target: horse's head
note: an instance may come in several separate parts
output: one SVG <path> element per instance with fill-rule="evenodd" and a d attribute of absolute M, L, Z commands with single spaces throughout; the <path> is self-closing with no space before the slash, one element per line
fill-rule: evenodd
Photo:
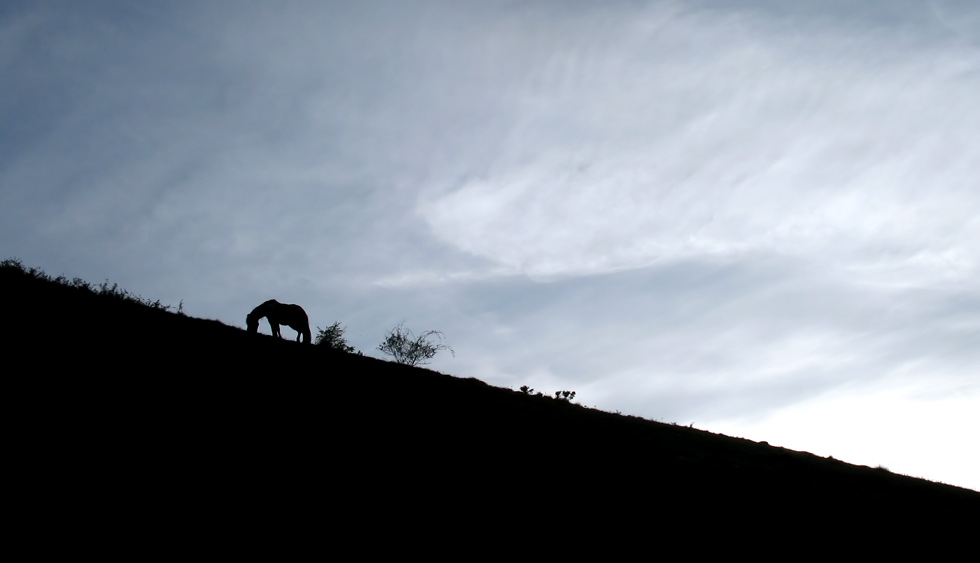
<path fill-rule="evenodd" d="M 248 333 L 256 333 L 258 328 L 259 322 L 259 318 L 252 314 L 248 314 L 246 318 L 246 324 Z"/>

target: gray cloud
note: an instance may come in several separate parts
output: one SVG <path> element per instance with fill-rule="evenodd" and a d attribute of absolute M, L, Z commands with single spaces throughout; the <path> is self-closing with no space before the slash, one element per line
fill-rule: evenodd
<path fill-rule="evenodd" d="M 523 143 L 544 148 L 533 161 L 501 164 L 499 170 L 471 180 L 429 202 L 420 210 L 438 234 L 467 250 L 533 274 L 604 271 L 643 266 L 658 259 L 759 250 L 827 255 L 844 246 L 863 263 L 867 253 L 893 252 L 898 262 L 927 252 L 944 265 L 972 270 L 977 261 L 970 241 L 974 227 L 965 197 L 976 203 L 969 187 L 979 156 L 966 140 L 980 123 L 972 97 L 977 88 L 976 59 L 952 46 L 948 53 L 934 47 L 924 53 L 901 51 L 889 36 L 852 36 L 818 26 L 787 31 L 768 19 L 713 17 L 698 14 L 673 16 L 651 29 L 629 20 L 615 37 L 623 46 L 596 66 L 602 74 L 577 73 L 576 95 L 566 102 L 559 92 L 549 97 L 550 111 L 532 111 L 535 122 Z M 546 115 L 565 117 L 560 127 Z M 681 55 L 664 58 L 664 51 Z"/>

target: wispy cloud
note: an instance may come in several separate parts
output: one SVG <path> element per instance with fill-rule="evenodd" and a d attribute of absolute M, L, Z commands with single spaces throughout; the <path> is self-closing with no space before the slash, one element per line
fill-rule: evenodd
<path fill-rule="evenodd" d="M 980 201 L 972 185 L 980 155 L 969 139 L 980 127 L 980 114 L 972 100 L 980 81 L 978 53 L 955 43 L 906 46 L 910 39 L 866 30 L 840 30 L 798 21 L 696 12 L 653 17 L 655 24 L 624 18 L 605 43 L 605 53 L 592 56 L 593 72 L 577 71 L 545 93 L 528 88 L 525 99 L 537 95 L 551 104 L 528 111 L 518 102 L 509 107 L 523 134 L 516 142 L 538 147 L 534 158 L 519 162 L 503 160 L 492 169 L 422 203 L 419 210 L 438 235 L 468 251 L 535 275 L 593 273 L 645 266 L 659 260 L 763 252 L 805 256 L 843 266 L 881 262 L 883 268 L 922 264 L 920 275 L 968 277 L 976 272 L 977 254 L 971 242 L 978 233 L 972 210 Z"/>

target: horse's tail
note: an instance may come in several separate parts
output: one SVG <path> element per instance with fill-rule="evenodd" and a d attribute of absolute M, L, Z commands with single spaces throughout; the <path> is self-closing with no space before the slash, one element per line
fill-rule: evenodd
<path fill-rule="evenodd" d="M 298 309 L 299 315 L 302 321 L 302 334 L 304 338 L 304 343 L 308 344 L 312 344 L 310 324 L 308 316 L 305 310 L 301 306 L 297 305 L 295 307 Z"/>

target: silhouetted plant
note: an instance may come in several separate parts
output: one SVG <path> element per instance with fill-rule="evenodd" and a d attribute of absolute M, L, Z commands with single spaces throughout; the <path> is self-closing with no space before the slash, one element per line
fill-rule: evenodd
<path fill-rule="evenodd" d="M 341 322 L 335 322 L 324 330 L 317 326 L 318 332 L 314 342 L 317 345 L 350 353 L 363 354 L 350 346 L 344 337 L 345 328 L 341 326 Z"/>
<path fill-rule="evenodd" d="M 525 385 L 520 388 L 520 391 L 526 395 L 531 395 L 539 397 L 543 397 L 543 393 L 539 391 L 537 392 L 532 388 Z"/>
<path fill-rule="evenodd" d="M 152 301 L 122 289 L 114 282 L 110 287 L 108 279 L 101 284 L 94 286 L 81 278 L 75 277 L 69 281 L 67 277 L 63 275 L 52 277 L 39 268 L 35 267 L 26 268 L 18 258 L 8 258 L 0 262 L 0 268 L 18 271 L 22 275 L 93 293 L 98 295 L 110 297 L 140 304 L 155 309 L 170 311 L 171 306 L 162 304 L 160 300 Z M 182 306 L 180 311 L 182 315 Z"/>
<path fill-rule="evenodd" d="M 388 355 L 392 356 L 397 363 L 415 366 L 425 364 L 441 350 L 449 350 L 454 356 L 455 352 L 450 346 L 440 343 L 444 338 L 443 332 L 432 330 L 426 331 L 417 337 L 401 323 L 386 334 L 385 338 L 378 347 L 379 350 Z M 428 341 L 434 337 L 440 341 L 436 343 Z"/>
<path fill-rule="evenodd" d="M 559 400 L 570 401 L 575 398 L 576 392 L 572 391 L 563 390 L 561 391 L 555 391 L 555 398 Z"/>
<path fill-rule="evenodd" d="M 555 392 L 555 399 L 570 402 L 576 395 L 575 391 L 560 390 Z M 543 393 L 535 390 L 526 385 L 519 387 L 519 390 L 526 395 L 541 397 L 545 397 Z"/>

